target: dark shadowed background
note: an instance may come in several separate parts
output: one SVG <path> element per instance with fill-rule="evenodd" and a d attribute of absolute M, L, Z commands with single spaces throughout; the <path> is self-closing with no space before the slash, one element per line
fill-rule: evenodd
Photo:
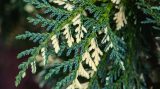
<path fill-rule="evenodd" d="M 35 82 L 34 75 L 30 75 L 32 74 L 28 71 L 27 75 L 23 80 L 20 85 L 16 88 L 14 83 L 15 79 L 15 77 L 18 73 L 18 66 L 22 61 L 26 60 L 26 58 L 22 59 L 17 59 L 16 57 L 19 52 L 23 50 L 32 46 L 30 42 L 28 41 L 17 41 L 15 38 L 16 35 L 22 33 L 29 28 L 29 25 L 25 22 L 27 21 L 26 18 L 30 13 L 29 13 L 25 10 L 25 6 L 26 6 L 23 2 L 23 0 L 0 0 L 0 89 L 39 89 L 38 84 Z M 28 29 L 31 30 L 33 29 Z"/>

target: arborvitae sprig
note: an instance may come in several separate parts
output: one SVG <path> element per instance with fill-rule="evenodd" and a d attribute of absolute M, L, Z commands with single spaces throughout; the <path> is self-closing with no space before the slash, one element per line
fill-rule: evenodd
<path fill-rule="evenodd" d="M 15 84 L 17 87 L 20 83 L 23 77 L 24 78 L 26 75 L 26 71 L 33 60 L 33 58 L 31 57 L 27 60 L 29 61 L 24 62 L 21 64 L 20 64 L 18 68 L 20 69 L 20 71 L 16 78 L 16 80 Z"/>
<path fill-rule="evenodd" d="M 128 72 L 127 64 L 124 64 L 128 61 L 126 58 L 126 44 L 123 39 L 116 34 L 121 32 L 116 31 L 123 28 L 127 24 L 127 20 L 125 16 L 125 6 L 123 1 L 119 0 L 113 0 L 109 1 L 105 0 L 48 0 L 50 1 L 44 0 L 23 0 L 26 2 L 33 5 L 37 9 L 42 11 L 41 14 L 37 12 L 36 17 L 29 17 L 28 21 L 34 25 L 38 25 L 39 24 L 46 29 L 46 32 L 39 33 L 35 33 L 27 32 L 24 34 L 17 36 L 17 39 L 25 39 L 29 38 L 35 42 L 39 42 L 39 46 L 25 51 L 19 54 L 18 59 L 26 55 L 30 55 L 29 59 L 25 62 L 20 65 L 20 72 L 16 78 L 16 86 L 19 84 L 29 66 L 31 66 L 33 74 L 36 72 L 36 63 L 39 63 L 37 56 L 41 55 L 44 63 L 43 67 L 45 72 L 42 76 L 43 81 L 48 81 L 52 83 L 51 79 L 56 76 L 61 75 L 58 79 L 60 79 L 55 86 L 51 86 L 52 88 L 57 89 L 65 88 L 68 89 L 88 89 L 86 88 L 93 89 L 99 89 L 104 88 L 106 89 L 109 84 L 112 87 L 109 89 L 115 89 L 116 86 L 119 86 L 120 89 L 128 89 L 123 86 L 137 85 L 135 82 L 129 83 L 125 82 L 131 80 L 128 77 Z M 59 62 L 56 62 L 56 59 L 52 59 L 54 63 L 48 64 L 49 60 L 49 56 L 53 56 L 59 58 Z M 80 79 L 82 76 L 85 80 Z M 109 24 L 114 22 L 114 20 L 115 24 Z M 116 30 L 114 31 L 114 27 Z"/>
<path fill-rule="evenodd" d="M 23 51 L 17 55 L 18 60 L 19 59 L 23 57 L 31 54 L 32 56 L 33 54 L 36 50 L 35 48 L 32 48 L 24 51 Z"/>
<path fill-rule="evenodd" d="M 41 43 L 47 38 L 49 34 L 47 33 L 33 33 L 26 31 L 25 34 L 23 34 L 16 36 L 16 39 L 22 39 L 23 40 L 29 38 L 27 39 L 34 41 L 32 42 L 37 42 Z"/>
<path fill-rule="evenodd" d="M 57 65 L 54 65 L 57 67 L 53 67 L 55 68 L 49 70 L 48 74 L 45 75 L 45 79 L 48 79 L 52 76 L 56 74 L 60 74 L 59 73 L 63 68 L 63 72 L 67 72 L 68 69 L 70 73 L 72 70 L 77 68 L 78 66 L 78 60 L 73 61 L 75 60 L 69 60 L 71 61 L 67 61 Z"/>
<path fill-rule="evenodd" d="M 149 16 L 145 18 L 147 19 L 146 20 L 141 22 L 144 24 L 154 24 L 153 28 L 159 30 L 160 30 L 160 9 L 159 2 L 155 0 L 154 0 L 150 2 L 148 2 L 144 0 L 140 0 L 137 4 L 138 4 L 139 8 L 140 9 L 147 15 Z M 152 5 L 152 3 L 157 3 L 157 5 Z"/>

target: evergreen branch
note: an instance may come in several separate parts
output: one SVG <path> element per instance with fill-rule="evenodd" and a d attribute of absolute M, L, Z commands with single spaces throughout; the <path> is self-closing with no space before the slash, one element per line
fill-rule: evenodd
<path fill-rule="evenodd" d="M 21 69 L 21 70 L 17 76 L 16 77 L 15 86 L 18 86 L 20 83 L 23 77 L 24 78 L 26 75 L 26 71 L 28 68 L 31 62 L 32 63 L 34 59 L 33 57 L 30 57 L 27 62 L 23 62 L 23 63 L 19 65 L 19 69 Z"/>
<path fill-rule="evenodd" d="M 73 68 L 77 69 L 78 60 L 70 60 L 65 62 L 64 62 L 58 65 L 54 68 L 49 70 L 49 71 L 45 76 L 45 78 L 46 80 L 50 78 L 52 75 L 57 74 L 58 74 L 61 69 L 63 68 L 63 72 L 67 72 L 68 69 L 70 73 L 73 69 Z"/>
<path fill-rule="evenodd" d="M 92 78 L 89 83 L 88 89 L 100 89 L 100 87 L 98 83 L 97 74 L 98 73 L 94 73 L 94 76 L 93 74 Z"/>
<path fill-rule="evenodd" d="M 96 5 L 91 4 L 91 5 L 86 7 L 86 10 L 90 10 L 88 11 L 93 14 L 93 16 L 97 21 L 105 12 L 105 6 L 104 8 L 96 6 Z"/>
<path fill-rule="evenodd" d="M 25 34 L 20 35 L 15 38 L 20 39 L 26 39 L 28 38 L 34 42 L 40 42 L 39 46 L 24 51 L 18 54 L 17 58 L 21 58 L 25 56 L 30 55 L 29 60 L 19 65 L 20 72 L 16 78 L 15 86 L 17 86 L 25 75 L 26 71 L 30 64 L 32 69 L 32 74 L 36 72 L 36 60 L 37 55 L 41 54 L 45 67 L 48 66 L 41 71 L 45 72 L 42 77 L 44 84 L 49 83 L 51 84 L 56 81 L 52 80 L 59 75 L 57 79 L 61 80 L 55 85 L 51 88 L 58 89 L 64 88 L 71 89 L 80 88 L 99 89 L 103 87 L 106 88 L 113 89 L 120 88 L 118 89 L 127 88 L 131 85 L 135 86 L 134 78 L 138 82 L 138 77 L 130 77 L 129 75 L 133 73 L 128 67 L 131 63 L 127 62 L 131 59 L 125 59 L 128 54 L 126 54 L 126 44 L 123 39 L 119 38 L 116 33 L 112 31 L 111 27 L 115 27 L 118 25 L 124 25 L 125 15 L 124 5 L 128 1 L 118 0 L 112 0 L 108 2 L 107 0 L 53 0 L 49 1 L 43 0 L 23 0 L 26 2 L 33 5 L 36 8 L 42 10 L 40 11 L 46 15 L 41 15 L 37 14 L 34 19 L 31 17 L 27 18 L 29 22 L 35 25 L 41 24 L 41 26 L 46 28 L 47 32 L 41 33 L 37 33 L 25 32 Z M 53 66 L 47 64 L 49 57 L 53 56 L 62 58 L 56 63 L 54 62 Z M 159 17 L 155 17 L 153 14 L 153 18 L 148 18 L 146 22 L 143 23 L 152 23 L 156 24 Z M 152 7 L 151 10 L 145 10 L 146 14 L 151 14 L 152 10 L 155 13 L 159 11 L 159 7 Z M 112 22 L 111 17 L 115 15 L 114 20 L 116 17 L 116 26 Z M 86 78 L 83 82 L 80 78 L 79 80 L 79 76 Z M 102 42 L 98 41 L 103 37 Z M 118 8 L 119 12 L 115 13 Z M 136 85 L 139 86 L 140 82 Z M 134 71 L 135 75 L 137 73 Z M 110 28 L 110 24 L 112 25 Z M 104 49 L 103 51 L 100 49 Z M 130 81 L 128 80 L 133 79 Z"/>
<path fill-rule="evenodd" d="M 150 24 L 150 23 L 155 25 L 153 26 L 151 26 L 155 29 L 160 30 L 159 26 L 160 28 L 160 16 L 159 18 L 160 12 L 160 7 L 158 6 L 153 6 L 149 4 L 150 3 L 143 0 L 139 0 L 141 1 L 137 2 L 137 4 L 140 8 L 146 15 L 150 15 L 150 17 L 146 17 L 146 20 L 145 20 L 140 23 L 145 24 Z"/>
<path fill-rule="evenodd" d="M 41 9 L 46 9 L 44 13 L 52 13 L 52 16 L 59 15 L 65 15 L 69 14 L 67 11 L 57 8 L 54 7 L 49 4 L 48 1 L 44 0 L 23 0 L 26 2 L 35 6 L 36 8 Z"/>
<path fill-rule="evenodd" d="M 105 48 L 105 52 L 107 52 L 111 49 L 110 59 L 114 59 L 114 61 L 117 65 L 118 62 L 118 65 L 121 61 L 121 60 L 125 58 L 124 54 L 125 56 L 125 45 L 124 41 L 119 38 L 112 32 L 110 28 L 105 30 L 107 31 L 105 36 L 102 41 L 102 44 L 106 43 L 108 40 L 108 44 Z"/>
<path fill-rule="evenodd" d="M 27 55 L 33 55 L 34 52 L 35 54 L 36 48 L 33 48 L 23 51 L 17 55 L 18 60 L 19 59 Z"/>
<path fill-rule="evenodd" d="M 23 34 L 16 36 L 16 39 L 22 39 L 23 40 L 29 38 L 29 40 L 33 40 L 33 42 L 38 42 L 38 40 L 40 44 L 42 42 L 47 38 L 48 34 L 41 33 L 43 34 L 39 33 L 32 33 L 28 31 L 26 31 L 25 34 Z"/>
<path fill-rule="evenodd" d="M 36 57 L 39 53 L 41 49 L 45 44 L 46 42 L 47 44 L 48 40 L 44 40 L 46 41 L 40 45 L 40 46 L 36 48 L 32 56 L 30 57 L 29 57 L 27 62 L 23 62 L 23 63 L 19 65 L 19 69 L 21 69 L 19 73 L 16 77 L 15 86 L 18 86 L 20 83 L 23 77 L 24 78 L 26 74 L 26 71 L 31 63 L 34 62 L 35 58 L 36 60 Z"/>
<path fill-rule="evenodd" d="M 36 17 L 37 18 L 30 18 L 32 17 L 27 18 L 31 24 L 32 22 L 34 26 L 35 25 L 36 25 L 40 23 L 42 24 L 41 27 L 47 27 L 47 29 L 45 30 L 49 31 L 54 28 L 55 24 L 56 26 L 56 21 L 54 20 L 46 19 L 41 16 L 37 14 Z"/>
<path fill-rule="evenodd" d="M 73 71 L 67 76 L 63 79 L 57 83 L 55 89 L 60 89 L 74 80 L 76 76 L 76 70 Z"/>

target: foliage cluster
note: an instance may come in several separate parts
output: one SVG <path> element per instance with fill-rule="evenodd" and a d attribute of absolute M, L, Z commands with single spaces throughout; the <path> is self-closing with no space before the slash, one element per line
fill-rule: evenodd
<path fill-rule="evenodd" d="M 36 12 L 36 16 L 27 18 L 29 22 L 35 25 L 40 25 L 44 30 L 37 33 L 30 32 L 26 31 L 25 34 L 18 35 L 16 38 L 19 39 L 28 39 L 34 42 L 39 43 L 38 46 L 24 51 L 18 54 L 18 58 L 21 58 L 29 54 L 28 60 L 19 65 L 20 71 L 16 78 L 15 86 L 18 86 L 21 80 L 25 77 L 27 68 L 28 69 L 31 65 L 32 73 L 36 73 L 37 68 L 37 64 L 42 64 L 42 70 L 38 70 L 41 77 L 40 82 L 41 86 L 47 85 L 54 89 L 60 89 L 64 88 L 71 89 L 130 89 L 146 89 L 146 85 L 144 77 L 143 72 L 139 72 L 137 68 L 138 62 L 136 58 L 136 52 L 137 52 L 135 44 L 136 44 L 136 32 L 138 32 L 141 27 L 141 23 L 137 21 L 139 21 L 136 10 L 142 10 L 146 14 L 151 16 L 145 19 L 142 23 L 152 23 L 154 29 L 159 29 L 160 23 L 160 6 L 152 6 L 145 1 L 141 0 L 137 1 L 129 0 L 68 0 L 23 0 L 27 3 L 35 8 L 41 12 Z M 38 60 L 40 56 L 43 60 Z M 134 7 L 137 6 L 138 8 Z"/>

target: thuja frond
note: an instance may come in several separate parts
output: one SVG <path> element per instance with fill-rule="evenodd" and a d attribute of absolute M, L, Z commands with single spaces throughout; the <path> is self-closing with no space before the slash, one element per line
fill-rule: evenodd
<path fill-rule="evenodd" d="M 71 61 L 64 62 L 60 64 L 54 66 L 57 66 L 55 67 L 54 68 L 49 70 L 49 72 L 45 75 L 45 79 L 48 79 L 52 76 L 59 73 L 62 69 L 64 71 L 62 72 L 67 72 L 68 69 L 70 73 L 72 70 L 77 68 L 78 66 L 78 60 L 72 61 L 74 60 L 69 60 Z"/>
<path fill-rule="evenodd" d="M 31 57 L 30 57 L 27 62 L 22 62 L 24 63 L 20 64 L 18 68 L 21 70 L 17 76 L 16 79 L 15 84 L 17 87 L 20 83 L 23 77 L 24 78 L 26 75 L 26 71 L 30 64 L 34 59 Z"/>
<path fill-rule="evenodd" d="M 115 35 L 114 34 L 113 32 L 109 30 L 111 28 L 105 28 L 106 34 L 102 40 L 102 44 L 103 44 L 107 42 L 107 44 L 105 48 L 104 47 L 105 52 L 106 52 L 110 51 L 111 53 L 110 52 L 110 57 L 109 57 L 115 64 L 119 64 L 123 70 L 125 70 L 123 61 L 121 61 L 125 58 L 124 54 L 125 56 L 125 45 L 124 41 Z"/>
<path fill-rule="evenodd" d="M 147 19 L 141 22 L 144 24 L 154 24 L 153 28 L 159 30 L 160 30 L 160 16 L 159 18 L 160 14 L 160 9 L 159 5 L 156 5 L 154 6 L 150 4 L 152 2 L 148 2 L 144 0 L 140 0 L 137 4 L 138 4 L 139 8 L 147 15 L 149 16 L 145 18 Z"/>
<path fill-rule="evenodd" d="M 17 55 L 18 60 L 19 59 L 23 57 L 31 54 L 32 56 L 35 51 L 36 51 L 35 48 L 32 48 L 24 51 L 23 51 Z"/>
<path fill-rule="evenodd" d="M 43 74 L 41 74 L 41 81 L 46 82 L 42 84 L 53 83 L 55 84 L 49 86 L 50 88 L 57 89 L 63 89 L 61 88 L 70 89 L 107 89 L 109 84 L 110 89 L 115 89 L 117 86 L 120 89 L 127 89 L 120 86 L 125 86 L 136 85 L 134 82 L 130 83 L 125 82 L 133 78 L 128 78 L 130 70 L 134 70 L 133 68 L 129 69 L 127 63 L 129 59 L 126 58 L 127 55 L 126 50 L 127 46 L 124 39 L 118 35 L 122 32 L 116 30 L 124 29 L 124 26 L 128 23 L 125 14 L 125 2 L 118 0 L 113 0 L 109 1 L 105 0 L 47 0 L 23 0 L 26 2 L 33 5 L 36 8 L 42 12 L 38 13 L 37 11 L 35 17 L 27 17 L 28 21 L 34 25 L 40 25 L 45 29 L 44 32 L 39 33 L 25 32 L 25 34 L 20 35 L 15 38 L 20 39 L 26 39 L 33 40 L 33 42 L 39 42 L 38 46 L 22 52 L 18 56 L 19 59 L 27 55 L 29 55 L 28 61 L 23 63 L 19 66 L 20 71 L 16 78 L 16 86 L 19 84 L 30 64 L 32 71 L 32 73 L 36 73 L 36 64 L 39 63 L 39 59 L 36 58 L 40 56 L 43 62 L 42 70 Z M 58 82 L 53 80 L 57 76 Z M 53 62 L 48 63 L 50 59 Z M 157 10 L 159 8 L 154 8 Z M 115 24 L 111 23 L 115 22 Z M 134 79 L 138 77 L 134 77 Z"/>
<path fill-rule="evenodd" d="M 71 73 L 63 79 L 61 81 L 57 82 L 55 89 L 60 89 L 74 80 L 76 76 L 76 71 L 72 71 L 72 73 Z"/>
<path fill-rule="evenodd" d="M 94 74 L 92 78 L 94 79 L 91 80 L 88 88 L 91 89 L 100 89 L 99 83 L 98 80 L 96 73 L 95 76 Z"/>
<path fill-rule="evenodd" d="M 25 34 L 23 34 L 16 36 L 16 39 L 24 39 L 22 40 L 29 38 L 27 39 L 34 41 L 32 42 L 37 42 L 41 43 L 42 42 L 48 37 L 48 33 L 42 34 L 44 33 L 40 34 L 42 33 L 34 33 L 26 31 Z"/>

